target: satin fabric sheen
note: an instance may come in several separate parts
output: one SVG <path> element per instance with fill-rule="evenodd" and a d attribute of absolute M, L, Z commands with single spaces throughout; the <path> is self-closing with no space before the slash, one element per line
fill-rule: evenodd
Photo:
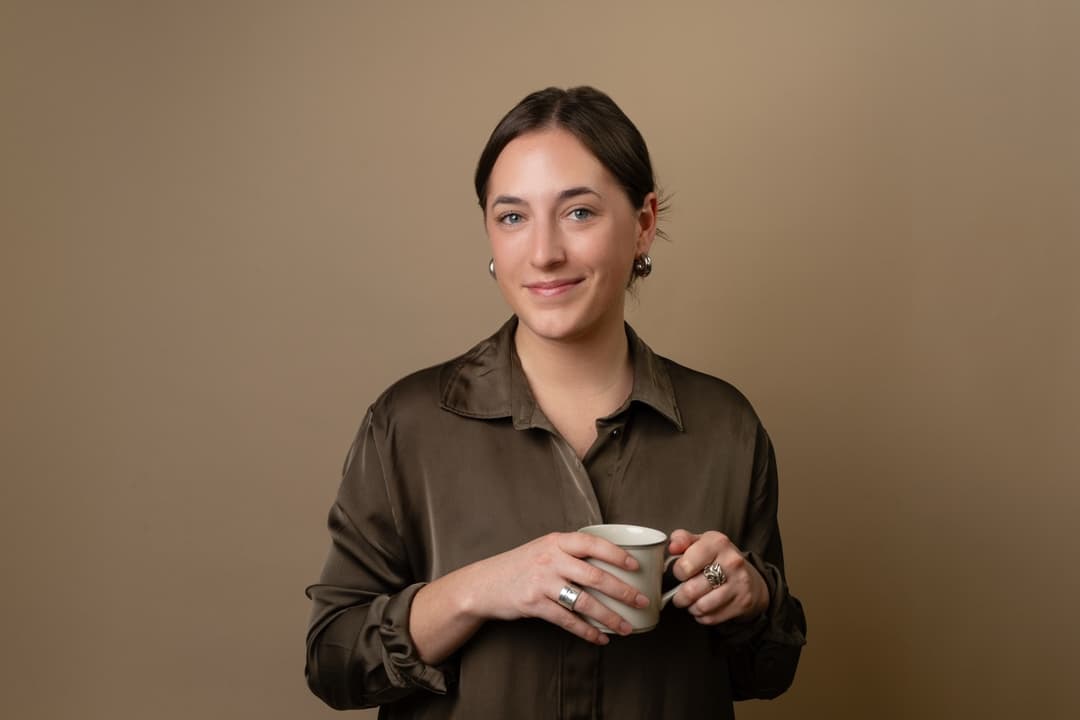
<path fill-rule="evenodd" d="M 581 461 L 546 418 L 532 396 L 514 349 L 515 317 L 496 333 L 458 358 L 395 382 L 368 410 L 347 457 L 339 492 L 328 517 L 332 545 L 319 582 L 306 590 L 314 606 L 308 634 L 306 675 L 312 691 L 335 709 L 381 706 L 380 718 L 733 718 L 733 700 L 777 696 L 791 684 L 807 629 L 801 604 L 787 589 L 778 524 L 776 463 L 771 442 L 749 402 L 731 385 L 656 355 L 626 326 L 635 378 L 631 397 L 619 410 L 597 421 L 598 438 Z M 555 531 L 568 531 L 603 522 L 638 524 L 662 529 L 718 530 L 728 535 L 766 579 L 772 600 L 766 613 L 755 620 L 710 628 L 697 624 L 685 610 L 668 605 L 654 630 L 629 637 L 613 636 L 609 646 L 598 648 L 544 621 L 489 622 L 447 662 L 437 667 L 420 662 L 409 635 L 409 604 L 423 584 L 461 567 Z"/>

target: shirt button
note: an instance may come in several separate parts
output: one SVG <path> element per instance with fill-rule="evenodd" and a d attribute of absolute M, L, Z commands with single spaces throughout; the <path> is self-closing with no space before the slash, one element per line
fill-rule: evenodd
<path fill-rule="evenodd" d="M 611 431 L 611 436 L 613 437 L 617 437 L 620 433 L 619 429 L 615 429 Z"/>

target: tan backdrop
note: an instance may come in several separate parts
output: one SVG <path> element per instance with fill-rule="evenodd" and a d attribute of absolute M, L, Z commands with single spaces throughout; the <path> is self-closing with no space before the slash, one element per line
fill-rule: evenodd
<path fill-rule="evenodd" d="M 324 522 L 347 446 L 367 404 L 397 376 L 456 354 L 492 331 L 508 312 L 486 274 L 488 253 L 470 184 L 475 158 L 496 119 L 530 89 L 592 83 L 610 92 L 644 131 L 675 209 L 630 321 L 659 352 L 735 382 L 755 402 L 778 446 L 790 580 L 809 611 L 809 642 L 795 687 L 778 702 L 741 704 L 739 718 L 1076 718 L 1078 439 L 1080 435 L 1080 81 L 1080 12 L 1075 2 L 405 3 L 27 2 L 0 8 L 2 291 L 3 591 L 0 716 L 21 719 L 333 718 L 307 691 L 302 676 L 307 584 L 316 578 L 327 544 Z"/>

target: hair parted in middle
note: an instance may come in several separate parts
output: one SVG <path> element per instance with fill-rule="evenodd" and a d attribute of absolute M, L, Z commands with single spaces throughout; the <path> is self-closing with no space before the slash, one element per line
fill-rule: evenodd
<path fill-rule="evenodd" d="M 512 140 L 527 133 L 552 128 L 565 129 L 576 137 L 614 177 L 624 190 L 632 207 L 641 208 L 647 195 L 657 190 L 652 165 L 645 140 L 637 128 L 609 96 L 593 87 L 581 86 L 568 89 L 551 87 L 529 94 L 505 115 L 495 127 L 480 156 L 475 175 L 475 187 L 480 208 L 485 212 L 490 175 L 501 152 Z M 667 210 L 667 200 L 658 200 L 660 212 Z M 657 236 L 667 237 L 658 227 Z"/>

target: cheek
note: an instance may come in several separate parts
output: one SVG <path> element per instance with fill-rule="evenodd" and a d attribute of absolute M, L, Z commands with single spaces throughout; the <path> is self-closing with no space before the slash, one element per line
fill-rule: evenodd
<path fill-rule="evenodd" d="M 508 242 L 506 238 L 501 237 L 497 234 L 489 234 L 489 243 L 492 255 L 497 263 L 509 264 L 514 261 L 515 249 L 514 243 Z"/>
<path fill-rule="evenodd" d="M 635 238 L 624 230 L 626 228 L 619 228 L 620 232 L 606 244 L 604 263 L 609 269 L 617 275 L 628 274 L 631 270 L 635 255 Z"/>
<path fill-rule="evenodd" d="M 524 256 L 525 248 L 524 243 L 516 242 L 514 238 L 510 238 L 494 233 L 489 236 L 489 245 L 492 258 L 495 262 L 496 270 L 496 277 L 500 284 L 524 272 L 524 265 L 528 263 L 528 258 Z"/>

